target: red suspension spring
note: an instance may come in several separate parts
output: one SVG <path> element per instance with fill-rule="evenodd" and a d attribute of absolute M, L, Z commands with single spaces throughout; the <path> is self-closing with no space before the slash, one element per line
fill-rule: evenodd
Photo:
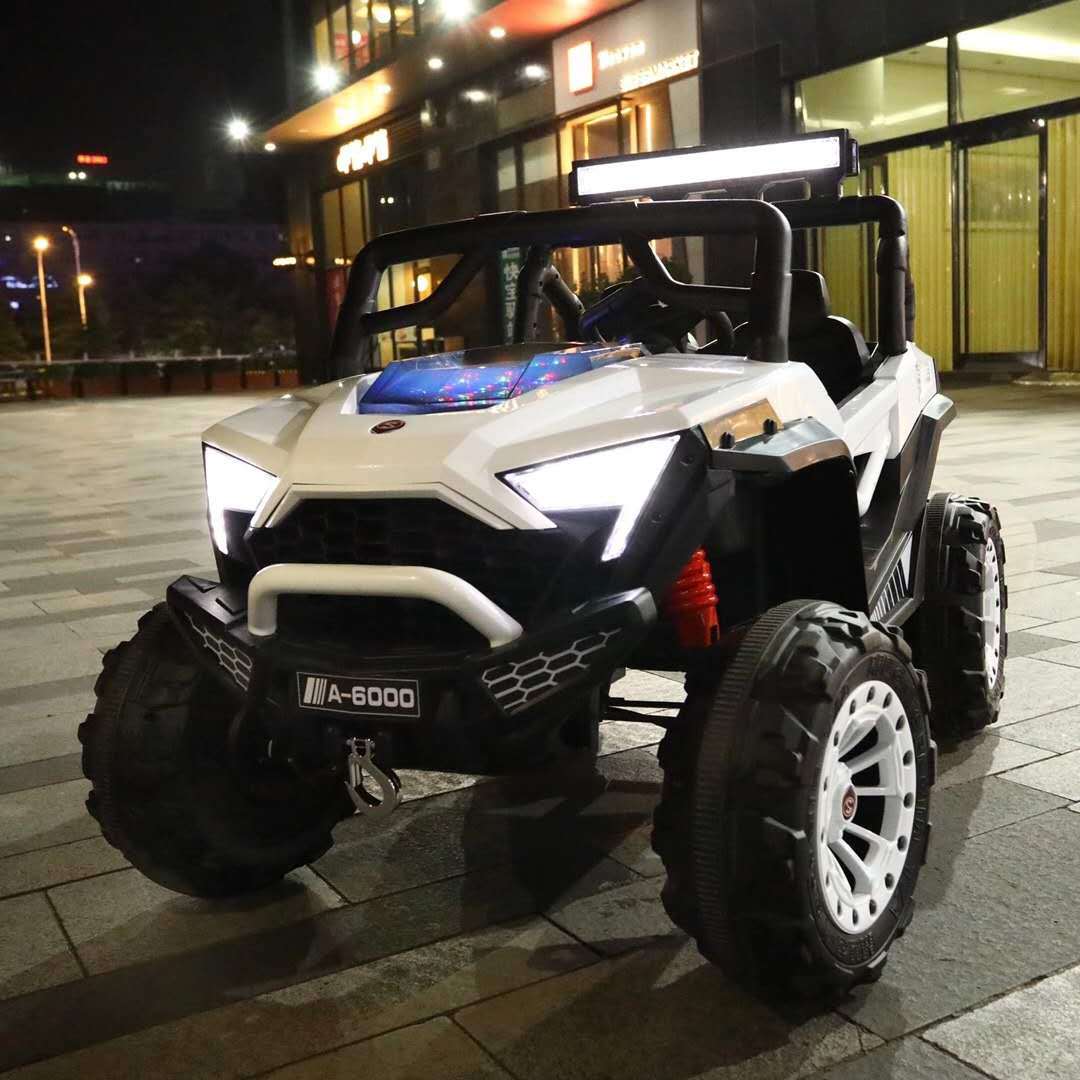
<path fill-rule="evenodd" d="M 720 626 L 716 608 L 718 598 L 710 566 L 704 549 L 698 549 L 683 568 L 667 596 L 663 605 L 665 613 L 673 622 L 681 645 L 686 648 L 708 647 L 718 640 L 720 633 Z"/>

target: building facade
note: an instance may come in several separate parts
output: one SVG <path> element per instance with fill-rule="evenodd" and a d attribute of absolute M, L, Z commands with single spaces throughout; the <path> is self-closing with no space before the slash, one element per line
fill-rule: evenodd
<path fill-rule="evenodd" d="M 752 0 L 734 5 L 728 0 L 579 0 L 563 3 L 351 0 L 295 0 L 286 6 L 296 98 L 289 114 L 263 131 L 286 172 L 289 195 L 289 245 L 306 377 L 320 379 L 351 260 L 368 239 L 388 230 L 508 209 L 542 209 L 568 205 L 567 177 L 574 160 L 844 126 L 863 144 L 863 173 L 848 189 L 894 193 L 911 211 L 920 340 L 946 369 L 1080 368 L 1080 333 L 1071 312 L 1080 295 L 1080 212 L 1074 195 L 1080 114 L 1080 0 L 1057 4 L 1016 0 Z M 512 250 L 441 324 L 396 331 L 378 344 L 382 361 L 506 336 L 518 263 Z M 852 228 L 811 236 L 799 256 L 827 272 L 837 311 L 872 325 L 872 235 Z M 558 264 L 565 279 L 587 300 L 624 274 L 623 252 L 600 247 L 565 253 Z M 425 297 L 449 269 L 450 259 L 396 266 L 385 278 L 380 304 L 396 304 Z M 702 280 L 711 256 L 702 240 L 666 244 L 659 253 L 690 280 Z"/>

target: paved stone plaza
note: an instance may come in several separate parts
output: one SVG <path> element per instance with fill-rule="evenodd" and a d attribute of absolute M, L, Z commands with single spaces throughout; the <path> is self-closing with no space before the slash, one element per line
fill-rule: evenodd
<path fill-rule="evenodd" d="M 896 946 L 883 980 L 833 1008 L 767 1008 L 730 987 L 667 922 L 658 898 L 662 872 L 648 845 L 649 816 L 659 788 L 655 728 L 608 724 L 598 773 L 474 783 L 459 777 L 404 777 L 410 801 L 377 833 L 344 822 L 331 853 L 269 892 L 222 904 L 182 898 L 146 881 L 104 842 L 85 808 L 75 728 L 88 709 L 102 651 L 133 632 L 137 618 L 180 572 L 210 572 L 197 434 L 204 426 L 253 399 L 210 397 L 0 406 L 0 1069 L 22 1077 L 354 1077 L 687 1080 L 692 1077 L 976 1080 L 1077 1080 L 1080 1072 L 1080 620 L 1080 392 L 1001 386 L 956 392 L 962 415 L 946 435 L 936 487 L 983 495 L 1001 507 L 1008 553 L 1010 656 L 1004 714 L 994 732 L 944 755 L 933 800 L 934 834 L 912 931 Z M 680 699 L 678 681 L 631 672 L 632 694 Z"/>

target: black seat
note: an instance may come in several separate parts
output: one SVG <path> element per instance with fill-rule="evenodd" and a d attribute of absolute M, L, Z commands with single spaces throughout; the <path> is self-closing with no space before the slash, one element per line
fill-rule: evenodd
<path fill-rule="evenodd" d="M 822 275 L 814 271 L 797 269 L 791 271 L 792 288 L 789 331 L 789 359 L 806 364 L 815 372 L 833 401 L 840 402 L 855 390 L 864 380 L 870 357 L 869 348 L 860 330 L 847 319 L 832 315 L 827 285 Z M 748 342 L 748 326 L 744 323 L 735 330 L 735 343 L 743 352 Z"/>
<path fill-rule="evenodd" d="M 815 371 L 833 402 L 839 402 L 855 390 L 863 380 L 870 353 L 865 340 L 857 327 L 847 319 L 832 315 L 827 285 L 822 275 L 811 270 L 793 270 L 789 340 L 789 359 L 807 364 Z"/>

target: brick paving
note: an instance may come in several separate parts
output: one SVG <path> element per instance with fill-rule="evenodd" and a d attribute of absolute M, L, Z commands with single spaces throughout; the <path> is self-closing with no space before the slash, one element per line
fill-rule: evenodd
<path fill-rule="evenodd" d="M 657 728 L 607 723 L 597 771 L 490 781 L 443 775 L 405 778 L 409 802 L 377 833 L 355 818 L 340 825 L 333 851 L 264 894 L 214 904 L 172 894 L 145 880 L 106 844 L 85 809 L 75 727 L 87 710 L 101 652 L 133 631 L 136 619 L 180 572 L 212 572 L 203 516 L 198 431 L 259 398 L 182 398 L 3 407 L 0 414 L 0 1070 L 19 1077 L 242 1077 L 607 1078 L 931 1077 L 943 1080 L 1076 1080 L 1080 1075 L 1080 923 L 1075 918 L 1075 887 L 1080 878 L 1080 393 L 999 386 L 955 391 L 962 416 L 946 434 L 935 489 L 983 495 L 1001 507 L 1008 553 L 1010 654 L 1004 714 L 994 731 L 943 755 L 933 802 L 934 844 L 920 883 L 915 924 L 895 949 L 884 978 L 831 1009 L 767 1007 L 733 988 L 668 924 L 658 900 L 661 870 L 648 845 L 649 815 L 658 795 Z M 681 688 L 669 678 L 633 671 L 632 694 L 677 698 Z"/>

